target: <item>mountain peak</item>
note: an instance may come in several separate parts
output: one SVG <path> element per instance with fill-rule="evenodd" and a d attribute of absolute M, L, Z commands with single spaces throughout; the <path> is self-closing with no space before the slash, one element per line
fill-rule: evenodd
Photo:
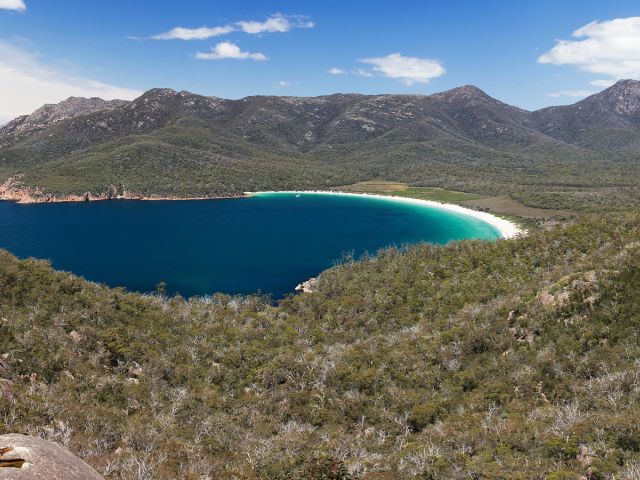
<path fill-rule="evenodd" d="M 615 84 L 609 88 L 612 89 L 632 89 L 636 90 L 636 91 L 640 89 L 640 81 L 632 79 L 623 79 L 618 81 Z"/>
<path fill-rule="evenodd" d="M 482 100 L 491 100 L 492 98 L 481 89 L 473 85 L 463 85 L 465 86 L 458 87 L 433 95 L 436 98 L 449 102 L 463 100 L 467 101 Z"/>
<path fill-rule="evenodd" d="M 170 88 L 153 88 L 145 92 L 138 98 L 167 98 L 172 97 L 178 94 L 177 91 Z"/>
<path fill-rule="evenodd" d="M 215 97 L 210 97 L 197 94 L 185 90 L 179 91 L 169 88 L 154 88 L 145 92 L 131 103 L 132 108 L 138 104 L 145 104 L 152 103 L 162 105 L 167 105 L 171 102 L 181 102 L 213 100 L 221 101 L 222 99 Z"/>
<path fill-rule="evenodd" d="M 610 94 L 620 96 L 632 96 L 636 97 L 640 96 L 640 81 L 629 79 L 625 80 L 620 80 L 606 90 L 604 91 Z"/>
<path fill-rule="evenodd" d="M 171 88 L 165 87 L 157 87 L 151 89 L 147 91 L 148 94 L 152 93 L 157 94 L 172 95 L 177 93 L 177 91 Z"/>
<path fill-rule="evenodd" d="M 603 104 L 603 108 L 611 109 L 616 113 L 622 115 L 632 115 L 640 112 L 640 81 L 629 79 L 625 79 L 617 82 L 612 86 L 597 94 L 584 100 L 590 102 L 598 102 Z"/>

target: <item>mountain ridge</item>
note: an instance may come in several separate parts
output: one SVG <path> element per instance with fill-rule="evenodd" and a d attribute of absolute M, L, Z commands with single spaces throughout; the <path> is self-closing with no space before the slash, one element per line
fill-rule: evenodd
<path fill-rule="evenodd" d="M 476 86 L 467 85 L 431 95 L 385 95 L 336 94 L 313 97 L 252 96 L 234 100 L 163 88 L 151 89 L 130 102 L 71 98 L 56 105 L 45 106 L 0 128 L 0 181 L 18 177 L 24 186 L 49 198 L 57 196 L 102 197 L 118 185 L 127 183 L 135 196 L 187 197 L 235 196 L 245 191 L 336 186 L 372 178 L 385 178 L 431 186 L 451 187 L 481 193 L 532 191 L 541 178 L 554 178 L 558 185 L 597 184 L 599 172 L 607 171 L 612 184 L 631 185 L 640 172 L 640 81 L 624 80 L 601 92 L 571 105 L 527 111 L 492 98 Z M 632 173 L 622 171 L 612 163 L 622 160 Z M 482 168 L 486 174 L 479 178 L 477 168 Z"/>
<path fill-rule="evenodd" d="M 446 99 L 459 97 L 468 98 L 480 98 L 495 101 L 521 111 L 533 113 L 556 108 L 564 108 L 578 105 L 591 98 L 601 97 L 615 93 L 625 97 L 630 95 L 635 97 L 640 96 L 640 81 L 631 79 L 622 79 L 607 88 L 568 105 L 549 106 L 534 110 L 529 110 L 519 107 L 510 105 L 488 94 L 480 88 L 471 84 L 467 84 L 440 92 L 429 94 L 412 93 L 404 94 L 387 93 L 383 94 L 364 94 L 353 92 L 339 92 L 315 96 L 267 95 L 251 95 L 234 99 L 229 99 L 212 95 L 197 94 L 186 90 L 176 90 L 169 87 L 154 87 L 144 92 L 138 97 L 132 100 L 124 100 L 120 99 L 106 100 L 99 97 L 79 97 L 73 96 L 56 103 L 47 103 L 37 109 L 30 114 L 21 115 L 11 120 L 1 127 L 0 131 L 5 129 L 7 125 L 17 120 L 50 111 L 56 107 L 69 108 L 79 108 L 77 114 L 79 115 L 110 108 L 115 108 L 127 105 L 149 96 L 188 96 L 205 98 L 229 102 L 240 102 L 255 98 L 306 99 L 311 100 L 338 97 L 408 97 L 424 98 L 431 97 Z M 638 104 L 634 104 L 634 112 L 638 109 Z M 104 104 L 106 108 L 100 108 L 98 104 Z M 95 107 L 90 110 L 92 103 Z M 88 107 L 82 108 L 83 104 Z"/>

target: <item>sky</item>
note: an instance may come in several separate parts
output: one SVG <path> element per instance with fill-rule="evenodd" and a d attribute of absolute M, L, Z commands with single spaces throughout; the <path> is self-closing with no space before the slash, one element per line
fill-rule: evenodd
<path fill-rule="evenodd" d="M 640 3 L 636 0 L 597 1 L 593 0 L 366 0 L 179 0 L 0 0 L 0 123 L 71 96 L 132 99 L 151 88 L 164 87 L 227 98 L 261 95 L 317 96 L 336 92 L 430 94 L 471 83 L 499 100 L 530 110 L 573 102 L 604 89 L 620 78 L 640 79 Z"/>

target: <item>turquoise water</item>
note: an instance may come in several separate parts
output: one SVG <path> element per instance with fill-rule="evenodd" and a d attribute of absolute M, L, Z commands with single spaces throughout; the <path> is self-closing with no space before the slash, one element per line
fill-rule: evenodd
<path fill-rule="evenodd" d="M 170 294 L 178 292 L 184 296 L 207 295 L 215 292 L 236 293 L 269 293 L 278 298 L 293 291 L 296 285 L 331 266 L 346 253 L 353 252 L 357 256 L 394 244 L 399 246 L 423 241 L 441 244 L 454 240 L 469 238 L 495 239 L 500 235 L 495 228 L 475 218 L 439 209 L 373 198 L 335 195 L 275 193 L 239 199 L 192 201 L 136 201 L 118 200 L 99 202 L 20 205 L 10 202 L 0 202 L 0 246 L 23 258 L 28 256 L 50 259 L 55 268 L 73 272 L 91 280 L 136 291 L 149 292 L 160 282 L 166 282 Z"/>

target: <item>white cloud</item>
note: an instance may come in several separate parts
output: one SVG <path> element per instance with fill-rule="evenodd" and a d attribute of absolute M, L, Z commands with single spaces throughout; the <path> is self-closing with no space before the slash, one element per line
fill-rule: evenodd
<path fill-rule="evenodd" d="M 640 17 L 629 17 L 600 22 L 594 21 L 574 31 L 572 36 L 581 40 L 558 40 L 553 48 L 538 58 L 538 63 L 560 65 L 573 65 L 584 71 L 607 75 L 614 79 L 629 78 L 640 78 Z"/>
<path fill-rule="evenodd" d="M 333 67 L 328 70 L 328 72 L 329 74 L 334 75 L 343 75 L 347 73 L 345 70 L 335 67 Z"/>
<path fill-rule="evenodd" d="M 406 57 L 397 52 L 384 57 L 376 57 L 363 59 L 359 62 L 372 65 L 374 71 L 384 76 L 398 80 L 407 85 L 412 85 L 415 83 L 428 83 L 430 79 L 438 77 L 445 73 L 445 69 L 438 61 L 429 59 L 412 57 Z"/>
<path fill-rule="evenodd" d="M 277 81 L 277 86 L 281 88 L 285 88 L 291 86 L 291 82 L 287 81 L 279 81 L 278 83 Z"/>
<path fill-rule="evenodd" d="M 250 34 L 255 34 L 277 32 L 287 32 L 294 28 L 314 28 L 314 23 L 301 16 L 287 16 L 280 14 L 276 14 L 269 17 L 264 22 L 250 21 L 240 21 L 235 24 L 244 32 Z"/>
<path fill-rule="evenodd" d="M 363 69 L 357 69 L 353 71 L 354 74 L 365 77 L 373 77 L 373 74 L 370 72 Z"/>
<path fill-rule="evenodd" d="M 134 99 L 143 93 L 137 90 L 118 87 L 90 79 L 76 77 L 67 73 L 61 69 L 47 65 L 34 54 L 0 41 L 0 122 L 10 120 L 18 116 L 30 113 L 46 103 L 57 103 L 71 96 L 98 97 L 105 99 Z"/>
<path fill-rule="evenodd" d="M 231 42 L 226 41 L 218 43 L 215 47 L 212 47 L 210 52 L 199 52 L 195 54 L 195 59 L 210 60 L 235 59 L 243 60 L 248 59 L 259 61 L 264 61 L 269 59 L 263 53 L 251 53 L 242 51 L 239 46 Z"/>
<path fill-rule="evenodd" d="M 566 97 L 583 98 L 596 93 L 598 93 L 590 90 L 565 90 L 561 91 L 555 92 L 547 94 L 549 97 L 556 98 Z"/>
<path fill-rule="evenodd" d="M 314 23 L 302 16 L 289 16 L 275 13 L 262 22 L 256 21 L 241 21 L 221 26 L 213 27 L 208 27 L 204 26 L 196 28 L 177 27 L 163 33 L 152 36 L 151 38 L 157 40 L 204 40 L 238 31 L 253 35 L 262 33 L 287 32 L 295 28 L 314 28 Z"/>
<path fill-rule="evenodd" d="M 0 9 L 13 10 L 20 11 L 24 11 L 26 10 L 26 6 L 23 0 L 0 0 Z"/>
<path fill-rule="evenodd" d="M 174 39 L 187 40 L 203 40 L 214 37 L 228 34 L 236 30 L 233 26 L 222 26 L 220 27 L 202 27 L 190 29 L 189 28 L 177 27 L 167 32 L 153 36 L 152 38 L 156 40 L 170 40 Z"/>
<path fill-rule="evenodd" d="M 609 79 L 601 79 L 597 80 L 594 80 L 589 82 L 591 86 L 602 87 L 607 88 L 613 85 L 616 81 L 617 80 Z"/>

